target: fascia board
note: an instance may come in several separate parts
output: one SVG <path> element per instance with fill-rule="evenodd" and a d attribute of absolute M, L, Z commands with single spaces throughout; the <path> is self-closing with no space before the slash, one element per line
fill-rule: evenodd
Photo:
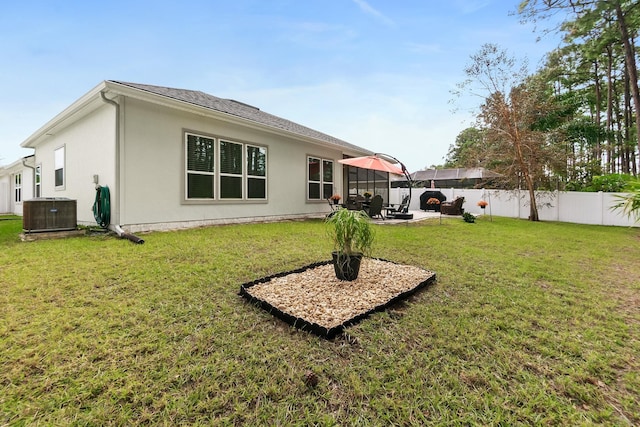
<path fill-rule="evenodd" d="M 101 101 L 99 93 L 106 86 L 104 81 L 84 95 L 41 127 L 24 141 L 20 145 L 24 148 L 34 148 L 42 142 L 48 134 L 53 134 L 59 129 L 64 127 L 75 120 L 87 114 L 98 106 Z"/>

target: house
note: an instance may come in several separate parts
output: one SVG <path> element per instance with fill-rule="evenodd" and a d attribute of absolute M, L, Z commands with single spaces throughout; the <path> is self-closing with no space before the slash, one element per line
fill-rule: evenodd
<path fill-rule="evenodd" d="M 39 196 L 40 186 L 40 169 L 35 167 L 34 156 L 30 155 L 20 159 L 6 166 L 0 166 L 0 213 L 5 214 L 9 214 L 22 215 L 23 209 L 23 201 Z"/>
<path fill-rule="evenodd" d="M 39 173 L 40 196 L 45 197 L 61 197 L 77 200 L 77 222 L 82 225 L 96 225 L 93 207 L 97 187 L 108 187 L 110 195 L 110 224 L 130 232 L 183 228 L 231 222 L 260 221 L 301 218 L 320 215 L 328 210 L 326 198 L 347 188 L 346 175 L 337 160 L 350 156 L 370 155 L 370 151 L 231 99 L 223 99 L 198 91 L 105 80 L 48 122 L 22 143 L 21 147 L 34 149 L 33 166 Z"/>

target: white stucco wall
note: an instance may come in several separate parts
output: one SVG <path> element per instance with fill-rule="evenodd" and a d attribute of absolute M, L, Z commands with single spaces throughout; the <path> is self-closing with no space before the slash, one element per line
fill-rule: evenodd
<path fill-rule="evenodd" d="M 9 179 L 10 179 L 9 175 L 0 175 L 0 214 L 4 214 L 11 213 L 10 206 L 10 190 Z"/>
<path fill-rule="evenodd" d="M 42 166 L 42 197 L 64 197 L 77 200 L 77 218 L 79 224 L 90 225 L 95 225 L 92 209 L 95 197 L 95 185 L 93 181 L 93 175 L 99 175 L 99 184 L 115 187 L 115 108 L 107 103 L 76 121 L 71 125 L 51 135 L 37 147 L 35 163 Z M 63 145 L 65 149 L 65 177 L 64 188 L 55 188 L 54 169 L 54 151 Z"/>
<path fill-rule="evenodd" d="M 0 213 L 22 215 L 23 213 L 23 202 L 34 197 L 33 188 L 34 176 L 33 169 L 23 164 L 24 159 L 20 159 L 8 166 L 4 167 L 0 170 Z M 15 178 L 16 174 L 21 174 L 21 201 L 15 201 Z M 34 166 L 33 160 L 30 156 L 26 161 L 27 165 Z"/>
<path fill-rule="evenodd" d="M 334 183 L 337 192 L 341 192 L 342 182 L 342 165 L 336 162 L 343 157 L 341 151 L 248 127 L 208 117 L 149 104 L 134 99 L 128 98 L 120 103 L 124 118 L 122 122 L 121 178 L 123 183 L 119 222 L 124 228 L 132 231 L 159 228 L 176 228 L 214 221 L 271 218 L 325 213 L 329 210 L 327 202 L 306 202 L 306 171 L 308 155 L 334 160 Z M 205 204 L 190 204 L 184 202 L 184 165 L 183 142 L 185 130 L 267 147 L 268 174 L 267 187 L 268 201 L 217 201 Z"/>

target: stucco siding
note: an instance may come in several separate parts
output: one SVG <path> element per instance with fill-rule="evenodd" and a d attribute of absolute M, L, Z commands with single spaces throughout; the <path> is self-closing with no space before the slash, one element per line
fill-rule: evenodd
<path fill-rule="evenodd" d="M 244 126 L 209 117 L 150 104 L 135 99 L 127 98 L 120 104 L 123 112 L 122 129 L 122 163 L 121 177 L 123 184 L 120 223 L 124 228 L 137 229 L 153 228 L 152 223 L 167 229 L 172 222 L 183 226 L 191 221 L 195 225 L 212 221 L 272 218 L 323 213 L 329 210 L 326 202 L 307 202 L 306 183 L 307 154 L 334 160 L 334 181 L 337 191 L 341 191 L 342 167 L 337 161 L 343 157 L 341 151 L 248 126 Z M 209 203 L 196 204 L 185 202 L 184 185 L 184 134 L 185 130 L 239 142 L 267 147 L 267 201 L 213 201 Z"/>
<path fill-rule="evenodd" d="M 23 202 L 33 198 L 34 181 L 33 164 L 33 156 L 16 161 L 8 166 L 0 168 L 0 213 L 8 214 L 23 215 Z M 20 200 L 16 200 L 17 195 L 16 186 L 16 175 L 20 175 Z M 26 162 L 27 166 L 22 162 Z"/>
<path fill-rule="evenodd" d="M 7 175 L 2 175 L 0 178 L 0 214 L 11 213 L 10 193 L 9 176 Z"/>
<path fill-rule="evenodd" d="M 115 187 L 115 108 L 106 104 L 51 136 L 37 147 L 35 163 L 42 166 L 42 197 L 64 197 L 77 200 L 77 218 L 79 224 L 95 225 L 92 208 L 95 197 L 95 187 L 93 176 L 98 175 L 99 184 L 104 186 Z M 64 146 L 64 185 L 60 187 L 55 186 L 55 150 Z"/>

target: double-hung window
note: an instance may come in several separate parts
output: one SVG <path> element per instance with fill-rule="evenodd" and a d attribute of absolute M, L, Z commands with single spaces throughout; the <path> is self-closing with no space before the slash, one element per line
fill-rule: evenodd
<path fill-rule="evenodd" d="M 42 185 L 41 178 L 42 178 L 41 165 L 37 165 L 35 169 L 35 197 L 37 198 L 41 197 L 41 183 Z"/>
<path fill-rule="evenodd" d="M 64 187 L 65 181 L 65 171 L 64 173 L 65 165 L 65 146 L 59 148 L 54 151 L 54 180 L 56 188 L 60 188 Z"/>
<path fill-rule="evenodd" d="M 246 145 L 247 169 L 247 197 L 250 199 L 266 199 L 266 175 L 267 167 L 266 162 L 267 156 L 266 148 L 257 146 Z"/>
<path fill-rule="evenodd" d="M 225 139 L 186 133 L 185 141 L 186 161 L 186 200 L 267 200 L 267 149 L 260 146 L 232 141 Z"/>
<path fill-rule="evenodd" d="M 17 203 L 22 202 L 22 174 L 19 173 L 14 175 L 14 188 L 15 196 L 14 201 Z"/>
<path fill-rule="evenodd" d="M 206 199 L 215 197 L 215 171 L 214 167 L 215 149 L 215 140 L 207 137 L 195 135 L 187 134 L 185 147 L 186 151 L 186 159 L 187 165 L 186 170 L 186 199 Z"/>
<path fill-rule="evenodd" d="M 220 198 L 225 199 L 243 199 L 243 144 L 240 144 L 224 140 L 220 140 Z"/>
<path fill-rule="evenodd" d="M 326 199 L 332 196 L 334 192 L 334 161 L 310 156 L 307 159 L 308 200 L 319 200 Z"/>

